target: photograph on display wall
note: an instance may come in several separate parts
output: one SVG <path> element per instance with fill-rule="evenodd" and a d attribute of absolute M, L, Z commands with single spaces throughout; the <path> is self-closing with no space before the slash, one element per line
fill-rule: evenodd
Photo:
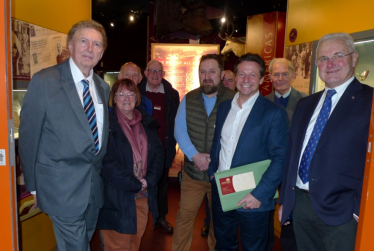
<path fill-rule="evenodd" d="M 12 52 L 13 74 L 13 78 L 17 80 L 30 80 L 30 32 L 31 34 L 30 28 L 30 24 L 16 19 L 12 19 Z"/>
<path fill-rule="evenodd" d="M 313 42 L 307 43 L 286 47 L 284 57 L 291 61 L 294 65 L 295 68 L 296 78 L 292 84 L 293 87 L 299 91 L 309 94 L 310 80 L 311 69 L 312 59 L 312 48 Z"/>
<path fill-rule="evenodd" d="M 63 62 L 68 59 L 70 55 L 66 44 L 67 35 L 62 33 L 45 28 L 33 24 L 33 30 L 34 36 L 31 36 L 30 47 L 30 52 L 32 56 L 31 60 L 31 64 L 30 79 L 33 75 L 33 74 L 43 69 L 57 64 Z"/>
<path fill-rule="evenodd" d="M 13 73 L 13 78 L 17 80 L 30 80 L 33 74 L 43 69 L 60 63 L 68 59 L 70 55 L 66 43 L 67 35 L 59 32 L 28 23 L 12 18 L 12 51 Z"/>
<path fill-rule="evenodd" d="M 179 92 L 180 100 L 184 97 L 184 95 L 190 91 L 199 87 L 200 86 L 198 69 L 201 56 L 207 54 L 219 54 L 220 46 L 219 44 L 156 44 L 152 43 L 151 54 L 152 59 L 160 61 L 163 65 L 165 73 L 165 79 L 171 83 L 173 87 Z M 179 172 L 184 162 L 184 155 L 177 144 L 177 153 L 173 162 L 172 166 L 169 170 L 169 176 L 173 177 L 177 177 Z"/>

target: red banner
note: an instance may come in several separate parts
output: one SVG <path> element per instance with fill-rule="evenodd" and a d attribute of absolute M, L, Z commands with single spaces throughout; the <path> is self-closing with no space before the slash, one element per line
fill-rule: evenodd
<path fill-rule="evenodd" d="M 265 62 L 266 66 L 266 70 L 265 77 L 263 83 L 260 87 L 260 92 L 264 97 L 272 92 L 272 84 L 269 78 L 268 68 L 270 61 L 274 58 L 275 54 L 276 42 L 276 18 L 277 16 L 275 11 L 271 13 L 267 13 L 263 14 L 263 27 L 262 48 L 261 55 Z"/>

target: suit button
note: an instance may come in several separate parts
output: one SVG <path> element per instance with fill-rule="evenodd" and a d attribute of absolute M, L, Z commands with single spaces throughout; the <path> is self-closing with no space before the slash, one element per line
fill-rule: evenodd
<path fill-rule="evenodd" d="M 96 163 L 93 161 L 92 164 L 93 165 Z"/>
<path fill-rule="evenodd" d="M 294 190 L 294 188 L 291 189 Z"/>
<path fill-rule="evenodd" d="M 95 149 L 91 149 L 91 152 L 95 152 Z"/>

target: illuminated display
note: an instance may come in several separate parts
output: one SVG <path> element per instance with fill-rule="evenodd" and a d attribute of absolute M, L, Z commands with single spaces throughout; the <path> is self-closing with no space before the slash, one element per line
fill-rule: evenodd
<path fill-rule="evenodd" d="M 219 54 L 219 44 L 162 44 L 156 43 L 158 44 L 152 44 L 152 59 L 158 60 L 163 64 L 165 72 L 165 79 L 168 80 L 179 93 L 181 99 L 188 92 L 199 87 L 199 82 L 198 69 L 201 56 L 207 54 Z"/>

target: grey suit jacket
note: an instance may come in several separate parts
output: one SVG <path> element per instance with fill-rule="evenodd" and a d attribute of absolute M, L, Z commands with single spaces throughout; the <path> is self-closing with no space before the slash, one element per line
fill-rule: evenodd
<path fill-rule="evenodd" d="M 300 99 L 305 97 L 309 95 L 306 94 L 298 91 L 292 87 L 291 86 L 291 91 L 289 97 L 289 98 L 286 109 L 290 124 L 291 124 L 292 117 L 297 103 L 299 100 Z M 274 102 L 274 95 L 275 95 L 274 91 L 265 97 L 273 102 Z"/>
<path fill-rule="evenodd" d="M 106 152 L 109 126 L 107 105 L 109 96 L 109 85 L 95 74 L 93 77 L 97 93 L 104 106 L 104 117 L 103 130 L 100 150 L 96 156 L 93 136 L 74 83 L 70 68 L 69 59 L 63 63 L 43 70 L 33 75 L 21 110 L 21 122 L 19 132 L 19 151 L 22 169 L 24 174 L 26 187 L 29 191 L 37 191 L 38 207 L 44 212 L 50 215 L 64 217 L 72 217 L 81 215 L 87 207 L 91 190 L 91 181 L 97 205 L 101 207 L 103 203 L 103 184 L 100 175 L 102 164 L 102 160 Z"/>

